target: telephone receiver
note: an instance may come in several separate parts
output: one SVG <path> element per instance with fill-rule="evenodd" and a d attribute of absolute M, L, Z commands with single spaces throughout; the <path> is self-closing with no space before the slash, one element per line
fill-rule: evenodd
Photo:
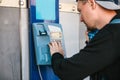
<path fill-rule="evenodd" d="M 99 30 L 95 29 L 88 32 L 89 41 L 90 40 L 95 36 L 98 31 Z"/>

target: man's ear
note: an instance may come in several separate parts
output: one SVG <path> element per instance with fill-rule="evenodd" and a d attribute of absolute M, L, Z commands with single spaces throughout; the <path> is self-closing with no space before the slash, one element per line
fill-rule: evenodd
<path fill-rule="evenodd" d="M 93 9 L 97 8 L 96 7 L 96 3 L 95 0 L 88 0 L 90 4 L 90 5 L 92 8 Z"/>

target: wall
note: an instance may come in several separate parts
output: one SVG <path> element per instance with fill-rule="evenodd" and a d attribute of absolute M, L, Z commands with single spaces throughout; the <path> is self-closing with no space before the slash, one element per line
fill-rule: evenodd
<path fill-rule="evenodd" d="M 83 22 L 82 24 L 80 21 L 80 14 L 73 11 L 64 11 L 60 10 L 60 23 L 62 24 L 64 35 L 65 42 L 66 52 L 66 56 L 69 57 L 70 57 L 75 54 L 79 52 L 79 50 L 83 48 L 85 45 L 85 32 L 86 28 Z M 71 5 L 67 7 L 70 9 L 68 10 L 73 10 L 69 8 L 71 7 L 72 8 L 71 6 L 73 3 L 73 5 L 76 4 L 75 0 L 60 0 L 60 3 L 64 3 L 69 5 L 70 3 Z M 89 80 L 89 77 L 88 77 L 83 80 Z"/>
<path fill-rule="evenodd" d="M 19 10 L 18 8 L 14 8 L 0 7 L 0 80 L 21 80 L 20 65 L 21 67 L 20 62 L 20 38 L 19 34 L 20 36 L 19 31 Z"/>
<path fill-rule="evenodd" d="M 28 41 L 28 12 L 27 5 L 27 0 L 20 0 L 22 1 L 16 0 L 0 0 L 0 80 L 29 80 L 29 58 Z"/>

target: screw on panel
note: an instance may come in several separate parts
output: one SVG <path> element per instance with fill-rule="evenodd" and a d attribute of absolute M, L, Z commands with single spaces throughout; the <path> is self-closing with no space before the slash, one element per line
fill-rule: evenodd
<path fill-rule="evenodd" d="M 59 9 L 62 9 L 62 4 L 59 4 Z"/>
<path fill-rule="evenodd" d="M 76 7 L 74 5 L 72 8 L 72 11 L 75 11 L 76 9 Z"/>
<path fill-rule="evenodd" d="M 24 1 L 20 0 L 19 3 L 19 5 L 23 6 L 24 5 Z"/>

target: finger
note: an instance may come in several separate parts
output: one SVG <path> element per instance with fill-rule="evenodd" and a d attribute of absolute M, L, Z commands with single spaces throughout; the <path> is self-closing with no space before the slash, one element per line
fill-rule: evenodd
<path fill-rule="evenodd" d="M 51 41 L 48 45 L 49 47 L 53 45 L 52 44 Z"/>
<path fill-rule="evenodd" d="M 53 41 L 52 44 L 52 46 L 57 47 L 58 45 L 56 41 Z"/>
<path fill-rule="evenodd" d="M 60 41 L 57 43 L 60 48 L 62 46 Z"/>
<path fill-rule="evenodd" d="M 53 41 L 48 44 L 52 46 L 53 44 L 54 46 L 54 41 Z"/>
<path fill-rule="evenodd" d="M 47 45 L 51 48 L 49 49 L 53 49 L 54 45 L 53 46 L 53 42 L 51 42 Z"/>
<path fill-rule="evenodd" d="M 52 45 L 50 44 L 48 44 L 48 45 L 51 51 L 52 48 Z"/>

